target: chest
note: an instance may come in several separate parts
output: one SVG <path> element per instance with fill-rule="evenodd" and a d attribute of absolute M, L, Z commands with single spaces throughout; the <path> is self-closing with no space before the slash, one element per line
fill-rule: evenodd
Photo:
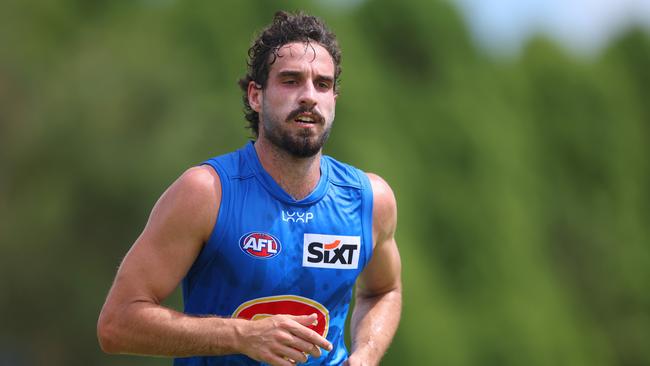
<path fill-rule="evenodd" d="M 319 201 L 309 205 L 293 205 L 277 200 L 262 188 L 250 182 L 236 187 L 231 193 L 230 209 L 224 225 L 223 235 L 214 243 L 217 257 L 228 259 L 219 265 L 223 277 L 241 287 L 251 289 L 265 296 L 281 293 L 299 293 L 309 296 L 327 295 L 328 291 L 334 291 L 338 288 L 351 286 L 366 262 L 367 246 L 373 245 L 364 231 L 362 199 L 358 190 L 333 188 Z"/>

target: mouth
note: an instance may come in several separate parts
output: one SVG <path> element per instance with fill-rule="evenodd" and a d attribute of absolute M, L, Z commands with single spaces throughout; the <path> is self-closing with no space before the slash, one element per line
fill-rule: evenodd
<path fill-rule="evenodd" d="M 312 115 L 309 113 L 303 113 L 294 118 L 294 121 L 301 124 L 315 124 L 316 122 L 316 118 Z"/>
<path fill-rule="evenodd" d="M 314 111 L 297 110 L 291 113 L 288 119 L 289 121 L 293 121 L 297 125 L 305 127 L 321 124 L 325 121 L 323 118 L 318 112 Z"/>

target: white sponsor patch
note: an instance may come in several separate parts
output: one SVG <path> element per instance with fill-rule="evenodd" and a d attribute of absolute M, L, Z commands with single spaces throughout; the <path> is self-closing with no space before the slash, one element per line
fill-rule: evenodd
<path fill-rule="evenodd" d="M 360 236 L 351 236 L 329 235 L 316 234 L 304 233 L 303 260 L 303 267 L 329 268 L 338 269 L 357 269 L 360 249 Z"/>

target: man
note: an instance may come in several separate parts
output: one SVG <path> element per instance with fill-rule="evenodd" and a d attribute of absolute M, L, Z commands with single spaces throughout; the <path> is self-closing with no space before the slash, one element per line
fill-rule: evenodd
<path fill-rule="evenodd" d="M 245 114 L 257 139 L 238 151 L 209 160 L 186 171 L 159 199 L 143 232 L 123 260 L 99 318 L 98 338 L 105 352 L 173 356 L 177 365 L 290 365 L 296 363 L 327 365 L 377 365 L 397 329 L 401 307 L 400 259 L 394 237 L 396 222 L 396 203 L 390 187 L 377 175 L 367 174 L 321 154 L 333 122 L 341 55 L 334 35 L 316 17 L 278 12 L 250 49 L 249 74 L 239 82 L 244 91 Z M 182 280 L 185 314 L 159 305 Z M 351 320 L 352 348 L 349 356 L 344 343 L 344 325 L 354 284 L 356 283 L 356 303 Z"/>

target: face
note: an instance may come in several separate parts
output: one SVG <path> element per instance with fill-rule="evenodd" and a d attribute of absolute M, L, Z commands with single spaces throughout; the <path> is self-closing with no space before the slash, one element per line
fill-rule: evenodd
<path fill-rule="evenodd" d="M 270 68 L 266 87 L 260 90 L 252 82 L 248 90 L 249 102 L 252 108 L 259 113 L 260 118 L 259 139 L 264 139 L 295 157 L 310 157 L 318 153 L 327 139 L 334 119 L 336 95 L 334 91 L 334 78 L 335 68 L 332 58 L 325 48 L 314 42 L 308 44 L 297 42 L 285 45 L 278 50 L 278 56 Z"/>

